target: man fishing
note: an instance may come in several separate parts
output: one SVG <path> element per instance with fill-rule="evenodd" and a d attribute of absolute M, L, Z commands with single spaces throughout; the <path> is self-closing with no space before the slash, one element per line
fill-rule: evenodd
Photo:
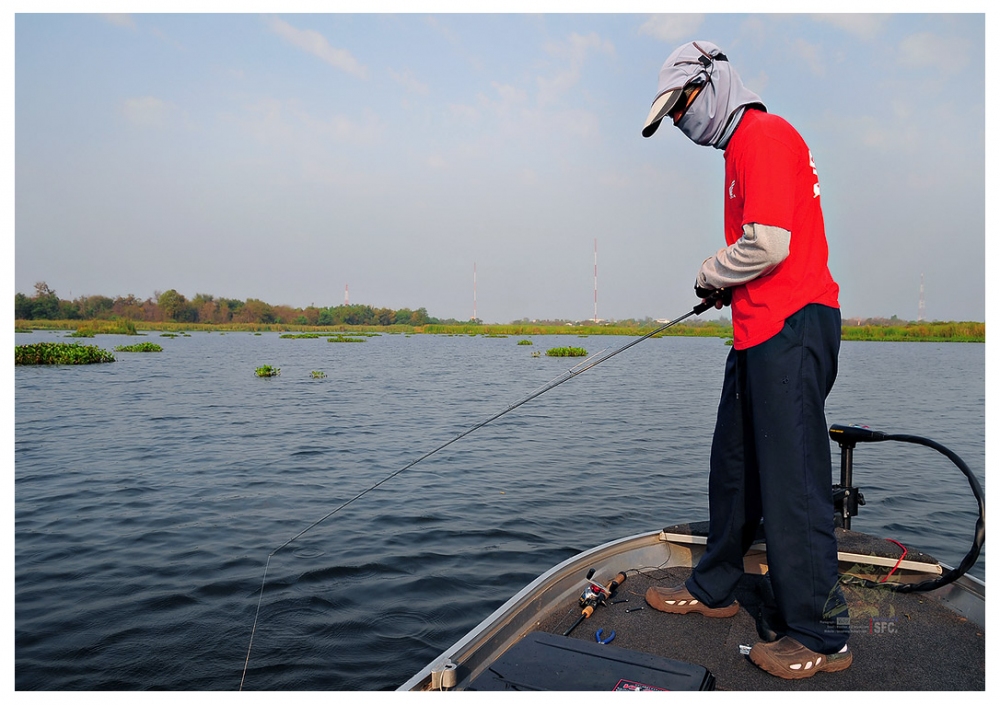
<path fill-rule="evenodd" d="M 848 669 L 853 659 L 845 632 L 835 625 L 848 614 L 838 583 L 829 440 L 824 405 L 836 378 L 840 340 L 839 287 L 830 274 L 817 171 L 807 144 L 787 121 L 767 111 L 759 96 L 746 88 L 722 51 L 711 42 L 697 41 L 676 48 L 661 68 L 657 93 L 641 134 L 649 138 L 666 118 L 697 144 L 723 150 L 725 165 L 724 212 L 725 246 L 703 262 L 695 280 L 696 293 L 704 299 L 718 297 L 716 308 L 731 304 L 734 339 L 727 361 L 711 451 L 709 485 L 710 518 L 706 552 L 684 585 L 673 588 L 651 587 L 645 597 L 651 607 L 665 612 L 725 618 L 737 614 L 736 589 L 743 572 L 743 559 L 763 519 L 767 550 L 768 570 L 782 624 L 774 624 L 779 640 L 754 644 L 749 658 L 763 670 L 786 679 Z"/>

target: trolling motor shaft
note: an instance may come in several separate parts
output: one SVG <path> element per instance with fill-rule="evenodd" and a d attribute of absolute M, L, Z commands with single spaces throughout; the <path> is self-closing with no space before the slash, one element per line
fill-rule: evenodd
<path fill-rule="evenodd" d="M 840 483 L 833 486 L 833 497 L 835 512 L 835 526 L 849 530 L 851 526 L 851 518 L 857 515 L 859 506 L 865 506 L 865 498 L 858 488 L 853 486 L 853 450 L 858 442 L 871 442 L 885 440 L 885 434 L 864 427 L 835 424 L 829 428 L 829 436 L 837 442 L 841 449 L 841 470 Z"/>

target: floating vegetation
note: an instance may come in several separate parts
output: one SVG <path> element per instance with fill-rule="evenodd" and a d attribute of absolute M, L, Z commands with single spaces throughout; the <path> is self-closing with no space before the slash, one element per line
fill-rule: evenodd
<path fill-rule="evenodd" d="M 159 337 L 174 338 L 178 337 L 178 335 L 174 333 L 161 333 Z"/>
<path fill-rule="evenodd" d="M 366 339 L 362 337 L 349 337 L 342 335 L 327 338 L 327 341 L 331 343 L 361 343 L 366 342 Z"/>
<path fill-rule="evenodd" d="M 517 345 L 525 345 L 529 346 L 533 345 L 533 341 L 532 341 L 528 339 L 522 339 L 517 342 Z"/>
<path fill-rule="evenodd" d="M 575 347 L 558 347 L 549 349 L 546 353 L 547 356 L 562 357 L 585 357 L 587 353 L 586 349 Z"/>
<path fill-rule="evenodd" d="M 503 334 L 491 333 L 483 335 L 484 338 L 507 338 L 508 336 Z"/>
<path fill-rule="evenodd" d="M 314 379 L 319 379 L 326 378 L 327 376 L 324 372 L 315 370 L 311 372 L 311 377 Z"/>
<path fill-rule="evenodd" d="M 541 357 L 541 353 L 538 351 L 533 351 L 531 354 L 532 357 L 535 358 Z"/>
<path fill-rule="evenodd" d="M 15 325 L 15 333 L 32 333 L 33 329 L 31 328 Z"/>
<path fill-rule="evenodd" d="M 113 349 L 117 352 L 162 352 L 163 348 L 157 344 L 149 342 L 140 343 L 126 346 L 117 346 Z"/>
<path fill-rule="evenodd" d="M 139 335 L 134 322 L 128 319 L 100 320 L 90 320 L 78 327 L 75 333 L 72 334 L 68 337 L 94 337 L 95 334 Z"/>
<path fill-rule="evenodd" d="M 114 362 L 115 358 L 113 354 L 96 346 L 85 346 L 75 343 L 71 344 L 63 343 L 38 343 L 27 345 L 15 346 L 15 365 L 74 365 Z"/>
<path fill-rule="evenodd" d="M 280 368 L 273 367 L 269 365 L 264 365 L 256 368 L 255 372 L 256 376 L 261 377 L 272 377 L 280 375 Z"/>
<path fill-rule="evenodd" d="M 296 334 L 290 333 L 286 333 L 279 336 L 280 338 L 285 339 L 314 339 L 322 337 L 321 334 L 315 333 L 304 333 Z"/>
<path fill-rule="evenodd" d="M 311 332 L 309 335 L 317 335 L 323 337 L 333 336 L 338 337 L 344 336 L 369 338 L 374 337 L 381 337 L 382 333 L 367 331 L 347 330 L 346 326 L 339 326 L 336 330 L 312 334 Z M 398 334 L 398 332 L 390 332 L 390 334 Z"/>

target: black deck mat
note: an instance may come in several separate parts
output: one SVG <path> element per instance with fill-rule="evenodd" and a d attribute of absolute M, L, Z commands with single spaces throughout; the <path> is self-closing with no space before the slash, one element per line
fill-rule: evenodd
<path fill-rule="evenodd" d="M 605 639 L 613 630 L 615 646 L 654 654 L 704 666 L 714 675 L 718 690 L 985 690 L 985 636 L 982 629 L 955 614 L 926 593 L 901 593 L 850 585 L 843 587 L 851 615 L 850 647 L 854 653 L 854 665 L 841 673 L 820 673 L 810 678 L 790 682 L 764 673 L 739 651 L 740 644 L 751 646 L 761 639 L 758 632 L 759 615 L 771 613 L 769 582 L 761 576 L 745 576 L 739 588 L 740 613 L 729 619 L 708 618 L 701 615 L 673 615 L 655 611 L 645 603 L 644 594 L 649 585 L 679 585 L 691 573 L 689 568 L 645 569 L 640 573 L 631 571 L 614 599 L 629 601 L 599 606 L 593 616 L 581 623 L 569 636 L 595 642 L 595 632 L 602 628 Z M 544 620 L 538 629 L 562 635 L 580 615 L 576 602 Z"/>

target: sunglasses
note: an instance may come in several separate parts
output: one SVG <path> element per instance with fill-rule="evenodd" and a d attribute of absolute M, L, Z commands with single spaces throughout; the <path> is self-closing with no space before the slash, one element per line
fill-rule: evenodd
<path fill-rule="evenodd" d="M 672 118 L 675 122 L 679 121 L 687 110 L 692 99 L 691 96 L 702 89 L 705 84 L 699 83 L 686 85 L 682 91 L 681 95 L 676 103 L 674 108 L 670 114 Z"/>

